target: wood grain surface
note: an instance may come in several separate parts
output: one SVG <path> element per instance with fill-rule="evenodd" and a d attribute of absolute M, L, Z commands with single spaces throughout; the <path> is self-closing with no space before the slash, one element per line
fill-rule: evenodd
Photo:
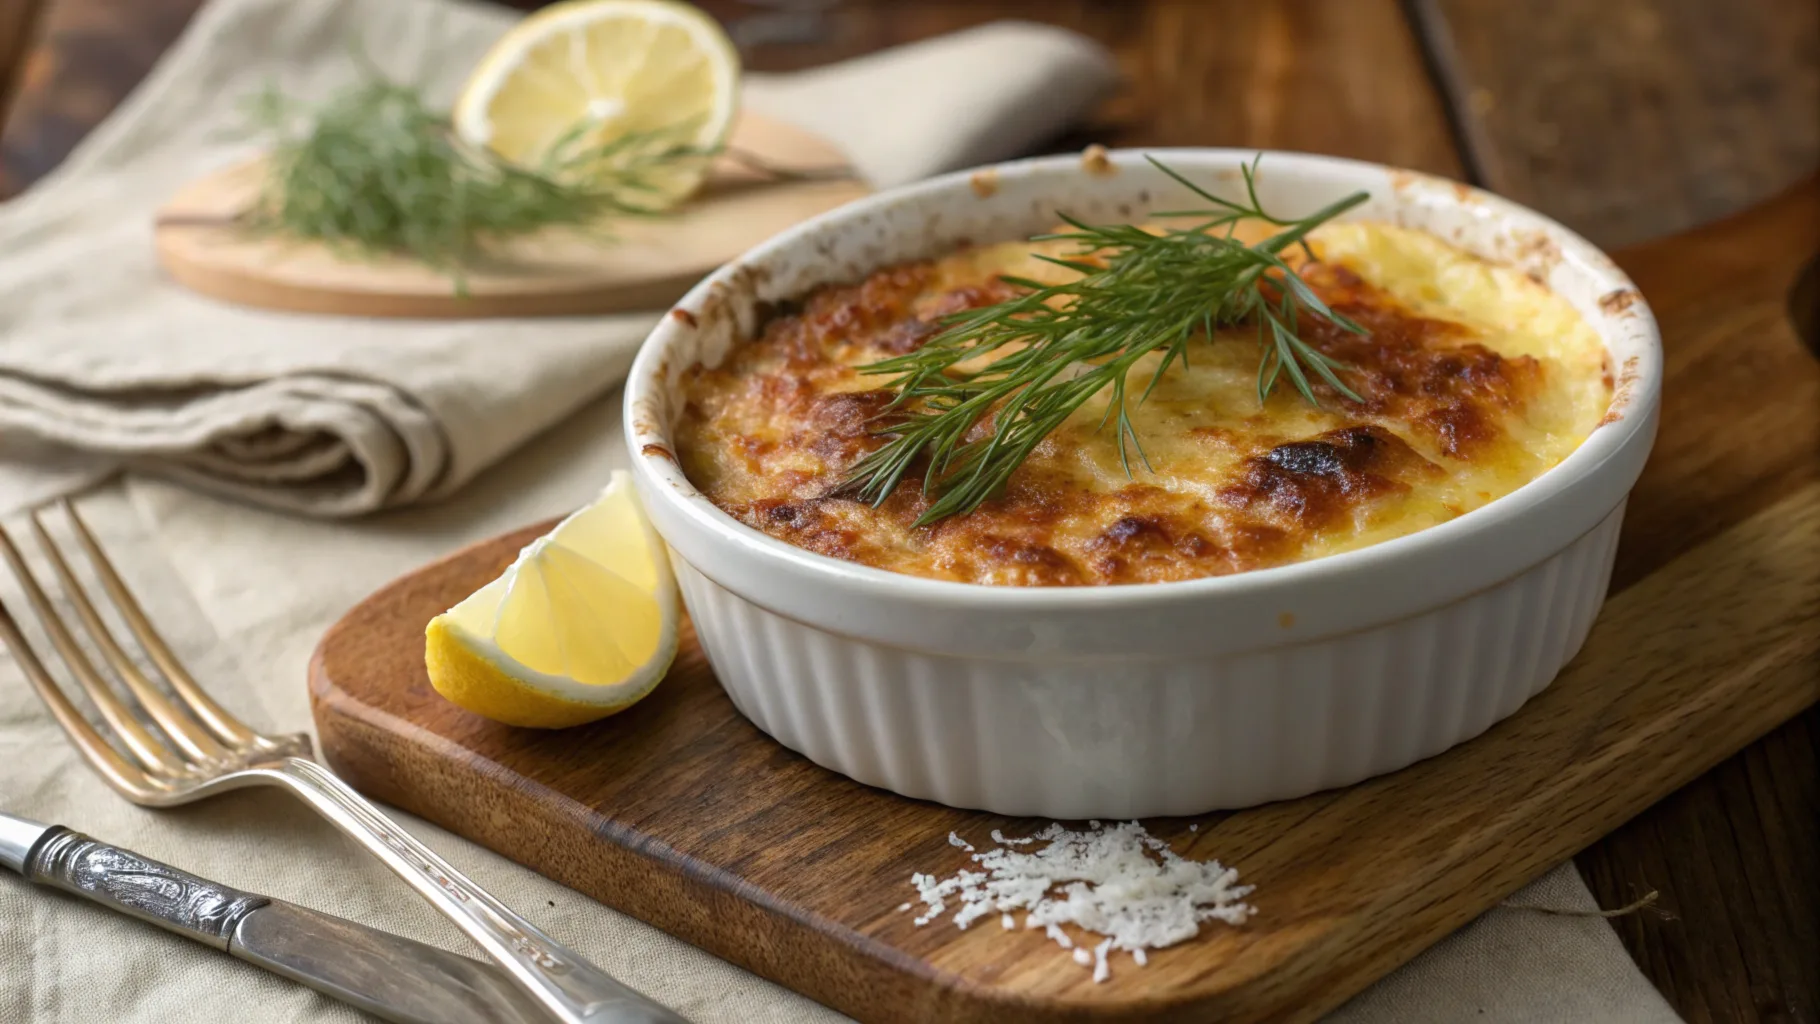
<path fill-rule="evenodd" d="M 1085 31 L 1113 48 L 1131 85 L 1055 149 L 1083 143 L 1290 145 L 1458 174 L 1548 211 L 1604 245 L 1658 236 L 1761 200 L 1812 166 L 1820 105 L 1814 94 L 1820 52 L 1812 0 L 1651 0 L 1499 2 L 1495 0 L 1265 0 L 846 0 L 822 14 L 739 0 L 709 0 L 705 5 L 727 20 L 750 65 L 764 70 L 803 67 L 1003 16 L 1050 21 Z M 1634 915 L 1614 923 L 1652 982 L 1692 1021 L 1820 1021 L 1814 964 L 1820 963 L 1820 784 L 1816 770 L 1820 710 L 1815 708 L 1582 852 L 1578 864 L 1605 906 L 1618 906 L 1653 888 L 1673 916 Z M 12 69 L 0 44 L 0 80 L 15 70 L 21 84 L 0 148 L 0 196 L 12 194 L 49 170 L 132 88 L 181 28 L 200 0 L 50 0 L 36 46 Z M 1688 511 L 1680 521 L 1690 535 L 1663 528 L 1662 544 L 1725 529 L 1730 513 Z M 1620 552 L 1620 585 L 1645 570 L 1650 559 L 1629 542 Z M 1787 353 L 1743 364 L 1772 390 Z M 1705 357 L 1716 381 L 1749 385 L 1717 351 Z M 0 0 L 0 41 L 16 16 L 38 0 Z M 1672 297 L 1644 285 L 1659 308 Z M 1727 486 L 1749 492 L 1748 473 Z"/>
<path fill-rule="evenodd" d="M 500 726 L 441 701 L 424 675 L 420 637 L 430 618 L 495 576 L 546 524 L 468 549 L 385 588 L 328 631 L 311 665 L 311 696 L 323 754 L 358 789 L 452 829 L 548 876 L 870 1024 L 925 1022 L 1313 1020 L 1556 863 L 1820 696 L 1820 483 L 1797 492 L 1664 566 L 1610 601 L 1580 655 L 1548 690 L 1479 739 L 1400 772 L 1356 786 L 1242 812 L 1146 823 L 1180 852 L 1239 866 L 1260 912 L 1242 928 L 1214 927 L 1138 967 L 1122 955 L 1104 985 L 1039 932 L 912 925 L 910 873 L 949 874 L 970 864 L 947 836 L 1029 835 L 1044 824 L 911 801 L 854 783 L 786 751 L 745 722 L 716 684 L 692 635 L 661 688 L 630 712 L 594 725 L 555 733 Z"/>
<path fill-rule="evenodd" d="M 1662 514 L 1627 521 L 1612 585 L 1615 592 L 1638 583 L 1681 550 L 1721 534 L 1754 512 L 1820 481 L 1820 344 L 1796 336 L 1795 320 L 1815 325 L 1814 290 L 1797 294 L 1798 279 L 1820 249 L 1820 185 L 1808 184 L 1732 221 L 1625 251 L 1618 257 L 1662 318 L 1670 387 L 1664 392 L 1662 433 L 1632 500 Z M 1771 1021 L 1807 1024 L 1820 1012 L 1820 789 L 1820 711 L 1811 709 L 1579 855 L 1578 866 L 1603 906 L 1622 906 L 1653 890 L 1664 897 L 1656 911 L 1617 919 L 1614 925 L 1645 971 L 1690 1022 Z M 1707 606 L 1718 615 L 1726 606 L 1716 598 Z"/>
<path fill-rule="evenodd" d="M 3 132 L 26 65 L 26 59 L 37 40 L 37 30 L 45 0 L 0 0 L 0 132 Z"/>
<path fill-rule="evenodd" d="M 1081 127 L 1050 144 L 1051 151 L 1074 150 L 1089 142 L 1111 145 L 1262 147 L 1312 151 L 1367 159 L 1458 177 L 1462 168 L 1444 116 L 1444 106 L 1422 65 L 1420 45 L 1396 0 L 1298 0 L 1282 3 L 1247 0 L 990 0 L 864 0 L 837 5 L 818 18 L 798 19 L 800 40 L 748 47 L 748 59 L 757 69 L 780 70 L 814 65 L 1009 17 L 1056 24 L 1093 37 L 1112 49 L 1128 85 Z M 700 4 L 728 21 L 738 39 L 742 27 L 778 21 L 743 0 L 707 0 Z"/>
<path fill-rule="evenodd" d="M 42 7 L 35 43 L 15 69 L 0 69 L 18 74 L 19 87 L 0 144 L 0 197 L 10 196 L 53 169 L 137 84 L 180 32 L 202 0 L 0 0 L 0 4 L 15 8 Z"/>
<path fill-rule="evenodd" d="M 1041 825 L 892 797 L 821 769 L 769 742 L 732 709 L 692 639 L 662 689 L 632 712 L 582 729 L 551 733 L 501 727 L 439 700 L 422 670 L 421 635 L 429 619 L 494 577 L 546 524 L 467 550 L 383 589 L 328 631 L 311 666 L 311 698 L 324 757 L 357 788 L 443 825 L 538 871 L 865 1021 L 1009 1021 L 1091 1016 L 1103 1020 L 1311 1020 L 1820 697 L 1820 469 L 1812 459 L 1820 433 L 1820 369 L 1793 329 L 1788 292 L 1820 240 L 1820 177 L 1757 210 L 1685 236 L 1618 254 L 1646 293 L 1664 295 L 1665 397 L 1657 450 L 1629 502 L 1613 594 L 1582 652 L 1545 693 L 1480 739 L 1406 770 L 1359 786 L 1224 816 L 1152 824 L 1182 850 L 1222 858 L 1260 888 L 1258 918 L 1155 956 L 1141 975 L 1104 987 L 1038 935 L 912 927 L 896 910 L 912 870 L 947 874 L 966 864 L 946 835 L 1028 834 Z M 1797 931 L 1803 864 L 1769 855 L 1728 894 L 1770 917 L 1778 900 Z M 1756 949 L 1760 991 L 1805 993 L 1800 950 Z M 1740 366 L 1739 386 L 1714 386 L 1722 364 Z M 1768 772 L 1771 792 L 1796 792 L 1804 783 Z"/>
<path fill-rule="evenodd" d="M 1618 246 L 1683 230 L 1744 207 L 1805 177 L 1820 161 L 1820 8 L 1811 0 L 1596 0 L 1411 0 L 1465 144 L 1462 152 L 1478 183 L 1563 221 L 1604 246 Z"/>

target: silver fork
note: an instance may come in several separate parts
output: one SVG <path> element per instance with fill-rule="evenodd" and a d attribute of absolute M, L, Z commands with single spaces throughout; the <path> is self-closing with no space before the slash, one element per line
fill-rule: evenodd
<path fill-rule="evenodd" d="M 376 856 L 473 940 L 555 1019 L 568 1024 L 687 1024 L 682 1017 L 621 984 L 514 913 L 385 816 L 313 758 L 309 737 L 303 734 L 269 736 L 254 731 L 211 699 L 170 650 L 72 505 L 60 503 L 102 587 L 149 660 L 169 683 L 169 693 L 152 683 L 129 658 L 101 617 L 36 511 L 29 516 L 33 532 L 96 649 L 155 728 L 146 727 L 90 661 L 6 531 L 0 526 L 0 549 L 57 652 L 100 714 L 99 731 L 73 704 L 25 640 L 12 616 L 0 604 L 0 637 L 52 715 L 91 766 L 110 786 L 135 804 L 151 807 L 174 807 L 238 788 L 266 785 L 287 789 Z"/>

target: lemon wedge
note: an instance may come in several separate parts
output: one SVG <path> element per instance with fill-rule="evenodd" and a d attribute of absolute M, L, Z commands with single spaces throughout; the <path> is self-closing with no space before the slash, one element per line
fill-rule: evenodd
<path fill-rule="evenodd" d="M 739 58 L 732 42 L 714 19 L 692 6 L 672 0 L 567 0 L 548 6 L 521 21 L 494 45 L 475 69 L 453 108 L 453 123 L 458 135 L 472 144 L 488 146 L 508 160 L 534 166 L 575 131 L 574 146 L 593 147 L 640 134 L 660 133 L 664 143 L 710 150 L 724 142 L 738 109 Z M 652 168 L 641 176 L 652 192 L 639 202 L 656 207 L 681 201 L 699 185 L 707 170 L 704 160 L 672 160 Z"/>
<path fill-rule="evenodd" d="M 432 684 L 444 697 L 467 710 L 513 725 L 556 729 L 592 721 L 623 710 L 647 695 L 665 675 L 678 649 L 678 597 L 661 541 L 645 518 L 627 473 L 619 471 L 594 503 L 564 519 L 553 531 L 528 545 L 502 575 L 427 624 L 426 664 Z"/>

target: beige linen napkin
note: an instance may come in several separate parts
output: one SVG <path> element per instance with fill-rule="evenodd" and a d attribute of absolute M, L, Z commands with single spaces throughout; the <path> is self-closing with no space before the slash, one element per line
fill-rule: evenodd
<path fill-rule="evenodd" d="M 258 312 L 195 296 L 164 279 L 155 264 L 151 242 L 152 211 L 185 181 L 250 154 L 251 143 L 232 140 L 244 98 L 272 80 L 299 97 L 321 97 L 356 74 L 349 43 L 357 37 L 389 74 L 425 82 L 432 97 L 448 99 L 479 55 L 515 17 L 506 9 L 430 0 L 215 0 L 144 84 L 49 181 L 0 210 L 0 458 L 0 495 L 42 491 L 44 471 L 26 472 L 26 444 L 89 452 L 94 467 L 118 463 L 254 502 L 325 516 L 351 515 L 447 495 L 483 468 L 621 379 L 656 313 L 589 318 L 402 322 Z M 750 77 L 746 98 L 753 109 L 806 126 L 841 146 L 874 185 L 888 186 L 958 167 L 1008 157 L 1063 126 L 1109 89 L 1117 77 L 1107 54 L 1079 36 L 1039 25 L 1007 22 L 797 75 Z"/>

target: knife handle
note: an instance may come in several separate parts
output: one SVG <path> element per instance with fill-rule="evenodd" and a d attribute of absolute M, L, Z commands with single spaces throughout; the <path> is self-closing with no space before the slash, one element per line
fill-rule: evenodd
<path fill-rule="evenodd" d="M 227 952 L 234 930 L 248 914 L 272 902 L 267 898 L 220 885 L 59 826 L 51 826 L 25 856 L 22 874 L 30 881 L 66 891 Z"/>
<path fill-rule="evenodd" d="M 21 873 L 30 881 L 66 891 L 208 945 L 398 1024 L 541 1024 L 550 1018 L 494 966 L 310 909 L 218 884 L 59 826 L 52 826 L 25 852 Z"/>

